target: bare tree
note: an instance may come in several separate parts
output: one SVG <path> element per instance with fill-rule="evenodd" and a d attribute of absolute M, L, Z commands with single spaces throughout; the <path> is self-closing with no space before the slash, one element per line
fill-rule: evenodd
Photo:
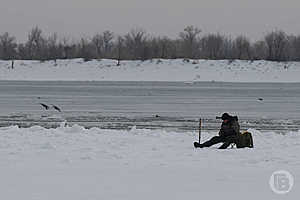
<path fill-rule="evenodd" d="M 15 37 L 11 36 L 7 33 L 0 35 L 0 59 L 5 59 L 7 60 L 16 58 L 23 59 L 45 60 L 61 58 L 70 59 L 80 57 L 89 60 L 93 58 L 116 58 L 119 62 L 123 59 L 134 59 L 143 60 L 155 58 L 193 58 L 216 59 L 264 59 L 276 61 L 282 61 L 291 60 L 300 61 L 300 36 L 288 35 L 285 32 L 276 30 L 265 35 L 262 41 L 256 41 L 252 43 L 246 36 L 242 36 L 234 37 L 217 34 L 208 34 L 200 38 L 201 29 L 193 26 L 188 26 L 180 33 L 178 38 L 172 39 L 165 37 L 149 36 L 143 29 L 132 29 L 128 34 L 115 38 L 113 32 L 107 31 L 97 34 L 91 38 L 85 37 L 70 42 L 67 38 L 60 39 L 56 33 L 53 34 L 48 37 L 43 35 L 42 30 L 38 27 L 32 28 L 25 43 L 17 43 Z"/>
<path fill-rule="evenodd" d="M 113 43 L 112 41 L 114 37 L 114 33 L 109 31 L 105 31 L 102 33 L 103 37 L 103 42 L 104 48 L 103 46 L 104 51 L 104 55 L 107 59 L 108 57 L 111 53 L 113 47 Z"/>
<path fill-rule="evenodd" d="M 63 53 L 62 57 L 65 59 L 69 59 L 73 57 L 72 54 L 74 53 L 72 53 L 74 50 L 74 46 L 76 47 L 76 45 L 72 45 L 70 44 L 69 39 L 70 38 L 64 37 L 63 37 L 60 43 L 61 44 L 63 49 Z"/>
<path fill-rule="evenodd" d="M 182 33 L 181 31 L 179 35 L 182 41 L 183 49 L 183 55 L 185 58 L 189 58 L 193 59 L 196 58 L 196 55 L 199 48 L 199 39 L 198 35 L 202 32 L 201 31 L 199 28 L 192 26 L 187 26 Z"/>
<path fill-rule="evenodd" d="M 48 59 L 54 60 L 56 63 L 56 59 L 60 57 L 61 57 L 62 54 L 61 49 L 63 49 L 59 46 L 58 37 L 57 33 L 53 33 L 52 35 L 48 37 L 47 42 L 48 55 Z"/>
<path fill-rule="evenodd" d="M 268 50 L 268 54 L 267 58 L 268 60 L 277 61 L 282 61 L 286 60 L 286 56 L 285 51 L 288 44 L 287 35 L 286 36 L 285 32 L 276 30 L 270 33 L 265 36 L 265 41 L 267 45 Z"/>
<path fill-rule="evenodd" d="M 46 49 L 46 40 L 43 36 L 42 34 L 42 30 L 38 27 L 37 26 L 33 28 L 28 35 L 28 39 L 26 43 L 26 47 L 28 51 L 29 60 L 30 59 L 42 60 L 45 59 Z"/>
<path fill-rule="evenodd" d="M 225 37 L 219 34 L 208 34 L 201 39 L 201 51 L 204 58 L 209 59 L 224 59 L 224 45 Z"/>
<path fill-rule="evenodd" d="M 238 36 L 234 41 L 234 45 L 235 55 L 234 57 L 238 59 L 242 59 L 246 60 L 251 58 L 251 45 L 249 41 L 249 39 L 244 36 Z"/>
<path fill-rule="evenodd" d="M 99 59 L 103 57 L 103 38 L 101 34 L 96 34 L 94 37 L 93 35 L 92 42 L 95 48 L 97 57 Z"/>
<path fill-rule="evenodd" d="M 85 38 L 81 38 L 78 51 L 78 55 L 79 57 L 84 59 L 84 61 L 90 61 L 94 56 L 93 57 L 93 52 L 94 52 L 91 44 L 89 40 Z"/>
<path fill-rule="evenodd" d="M 289 51 L 290 56 L 289 59 L 292 60 L 296 61 L 300 61 L 300 36 L 294 36 L 292 35 L 288 37 L 289 42 L 289 46 L 290 52 Z"/>
<path fill-rule="evenodd" d="M 93 37 L 91 42 L 92 42 L 95 47 L 97 56 L 97 58 L 108 58 L 110 55 L 113 47 L 113 43 L 112 41 L 114 37 L 114 36 L 113 32 L 107 31 L 105 31 L 101 34 L 97 34 Z"/>
<path fill-rule="evenodd" d="M 159 58 L 161 54 L 161 51 L 159 42 L 160 38 L 158 37 L 159 38 L 153 37 L 151 37 L 148 41 L 148 43 L 150 51 L 150 58 Z"/>
<path fill-rule="evenodd" d="M 163 58 L 168 58 L 168 54 L 167 53 L 171 45 L 170 46 L 171 42 L 170 39 L 166 37 L 163 37 L 163 38 L 159 40 L 161 50 L 161 54 L 160 57 Z"/>
<path fill-rule="evenodd" d="M 16 58 L 16 51 L 17 45 L 16 40 L 14 36 L 10 36 L 7 32 L 1 35 L 0 36 L 0 58 L 6 60 L 11 60 Z"/>
<path fill-rule="evenodd" d="M 132 29 L 129 33 L 125 35 L 124 40 L 125 45 L 127 50 L 128 55 L 127 55 L 129 59 L 143 59 L 143 55 L 147 44 L 146 45 L 147 39 L 146 33 L 144 30 L 140 29 Z"/>
<path fill-rule="evenodd" d="M 166 37 L 161 38 L 159 41 L 161 52 L 161 53 L 160 57 L 163 58 L 170 58 L 174 57 L 174 52 L 172 55 L 172 51 L 176 50 L 175 49 L 174 45 L 175 41 L 174 43 L 172 40 L 165 36 Z"/>
<path fill-rule="evenodd" d="M 164 59 L 172 57 L 170 55 L 172 44 L 173 41 L 167 37 L 152 37 L 146 42 L 148 43 L 149 57 L 152 58 L 162 58 Z"/>
<path fill-rule="evenodd" d="M 296 61 L 300 61 L 300 35 L 296 37 L 294 43 L 293 41 L 293 46 L 295 54 L 295 59 Z"/>
<path fill-rule="evenodd" d="M 251 55 L 253 61 L 254 60 L 262 60 L 267 59 L 268 54 L 267 50 L 268 51 L 267 45 L 265 41 L 258 41 L 256 42 L 252 45 L 251 51 L 252 57 Z"/>

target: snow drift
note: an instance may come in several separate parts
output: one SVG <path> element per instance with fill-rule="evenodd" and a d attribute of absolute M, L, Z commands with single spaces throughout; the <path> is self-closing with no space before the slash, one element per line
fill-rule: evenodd
<path fill-rule="evenodd" d="M 284 199 L 295 199 L 299 196 L 300 156 L 300 132 L 291 132 L 284 134 L 277 134 L 273 132 L 260 132 L 256 130 L 249 130 L 254 134 L 255 149 L 234 149 L 218 150 L 217 146 L 207 149 L 194 149 L 192 143 L 197 137 L 197 132 L 169 132 L 162 130 L 150 130 L 133 128 L 129 131 L 121 130 L 106 130 L 95 128 L 87 129 L 77 125 L 66 127 L 62 124 L 58 129 L 48 129 L 37 126 L 29 128 L 10 127 L 0 128 L 0 169 L 1 177 L 0 181 L 1 195 L 3 199 L 70 199 L 74 200 L 87 199 L 131 199 L 218 199 L 222 198 L 239 199 L 242 195 L 244 200 L 251 199 L 282 199 L 283 197 L 272 192 L 269 186 L 269 178 L 274 171 L 282 169 L 290 171 L 295 178 L 295 185 L 291 192 L 284 196 Z M 203 141 L 216 134 L 216 132 L 203 132 Z"/>
<path fill-rule="evenodd" d="M 42 62 L 38 61 L 27 61 L 19 60 L 14 62 L 14 69 L 11 69 L 11 61 L 0 61 L 0 80 L 21 80 L 52 81 L 56 80 L 75 81 L 181 81 L 191 83 L 198 81 L 213 81 L 236 82 L 299 82 L 300 66 L 299 62 L 274 62 L 266 61 L 218 60 L 193 60 L 186 62 L 182 59 L 166 60 L 160 59 L 156 59 L 145 61 L 122 61 L 120 66 L 116 66 L 117 60 L 93 60 L 85 63 L 82 59 L 73 59 L 71 60 L 62 60 Z"/>

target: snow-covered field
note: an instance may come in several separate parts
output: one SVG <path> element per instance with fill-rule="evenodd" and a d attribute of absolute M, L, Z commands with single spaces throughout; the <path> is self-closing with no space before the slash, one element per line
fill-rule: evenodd
<path fill-rule="evenodd" d="M 290 199 L 294 200 L 299 198 L 300 156 L 300 131 L 294 131 L 298 126 L 299 101 L 298 84 L 285 84 L 285 82 L 299 82 L 300 64 L 295 62 L 281 63 L 262 61 L 212 61 L 204 60 L 185 62 L 181 60 L 123 61 L 121 66 L 116 66 L 115 60 L 107 60 L 84 62 L 80 59 L 43 62 L 35 61 L 15 61 L 13 70 L 9 61 L 0 61 L 0 80 L 28 80 L 28 82 L 4 81 L 0 82 L 0 110 L 2 123 L 21 122 L 32 123 L 38 121 L 51 123 L 46 117 L 53 115 L 41 110 L 39 102 L 59 105 L 64 109 L 62 114 L 55 113 L 59 118 L 55 123 L 68 119 L 75 119 L 71 122 L 52 129 L 39 126 L 24 128 L 13 126 L 0 128 L 0 199 L 11 200 L 23 199 L 28 200 L 140 200 L 225 199 Z M 216 122 L 211 120 L 214 115 L 225 109 L 241 116 L 241 127 L 252 127 L 257 129 L 250 129 L 254 136 L 255 149 L 236 149 L 218 150 L 217 145 L 208 149 L 193 149 L 193 143 L 197 138 L 197 131 L 161 128 L 155 130 L 145 129 L 138 129 L 133 125 L 151 125 L 162 122 L 169 126 L 174 126 L 182 117 L 211 116 L 206 119 L 202 139 L 204 141 L 217 134 Z M 287 195 L 276 195 L 270 188 L 269 181 L 271 174 L 278 170 L 288 170 L 294 177 L 294 187 Z M 118 130 L 94 128 L 87 129 L 76 124 L 79 118 L 86 123 L 87 117 L 80 117 L 79 113 L 93 111 L 89 119 L 95 124 L 117 122 L 130 123 L 131 130 Z M 85 81 L 178 81 L 186 83 L 146 84 L 115 82 L 67 82 L 45 82 L 46 80 Z M 202 83 L 202 81 L 247 82 L 283 82 L 279 84 L 260 84 L 236 83 L 223 86 L 216 83 Z M 158 113 L 167 119 L 161 122 L 154 117 Z M 183 121 L 189 126 L 194 125 L 194 121 Z M 141 119 L 132 117 L 132 113 L 141 115 Z M 175 117 L 171 124 L 168 117 Z M 124 113 L 126 117 L 120 118 L 120 113 Z M 263 101 L 258 101 L 258 97 L 263 97 Z M 248 116 L 251 120 L 243 119 Z M 43 82 L 29 82 L 38 80 Z"/>
<path fill-rule="evenodd" d="M 300 132 L 291 132 L 284 135 L 271 132 L 260 132 L 256 130 L 249 130 L 254 133 L 255 149 L 237 149 L 218 150 L 216 146 L 209 149 L 194 149 L 192 143 L 197 137 L 197 132 L 188 132 L 182 133 L 159 130 L 138 130 L 134 128 L 130 131 L 120 130 L 104 130 L 96 128 L 86 129 L 77 125 L 66 127 L 62 124 L 58 129 L 47 129 L 37 126 L 29 128 L 8 127 L 0 129 L 0 177 L 1 199 L 17 200 L 21 199 L 32 200 L 94 200 L 103 199 L 107 200 L 164 199 L 245 199 L 298 199 L 300 194 L 299 190 L 300 164 Z M 295 183 L 291 192 L 283 196 L 273 193 L 269 186 L 269 179 L 274 170 L 288 170 L 295 177 Z M 216 132 L 203 132 L 203 141 L 216 134 Z"/>
<path fill-rule="evenodd" d="M 300 70 L 300 63 L 296 62 L 288 62 L 252 61 L 233 60 L 235 61 L 223 60 L 216 61 L 214 60 L 192 60 L 189 62 L 185 62 L 181 59 L 171 60 L 163 60 L 157 59 L 145 61 L 122 61 L 120 66 L 116 66 L 117 60 L 93 60 L 85 63 L 82 59 L 75 59 L 71 60 L 58 60 L 56 64 L 52 61 L 43 62 L 37 61 L 15 61 L 14 65 L 14 69 L 11 69 L 11 61 L 0 61 L 0 80 L 40 80 L 44 81 L 48 80 L 87 81 L 97 80 L 100 81 L 182 81 L 191 83 L 197 81 L 213 81 L 236 82 L 299 82 Z"/>

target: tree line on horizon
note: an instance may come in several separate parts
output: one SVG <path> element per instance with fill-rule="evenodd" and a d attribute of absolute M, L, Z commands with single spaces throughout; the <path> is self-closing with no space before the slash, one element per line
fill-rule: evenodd
<path fill-rule="evenodd" d="M 110 31 L 106 31 L 96 34 L 91 37 L 83 37 L 76 41 L 66 38 L 61 38 L 55 33 L 48 36 L 44 35 L 42 30 L 38 27 L 32 28 L 27 37 L 26 41 L 22 43 L 18 43 L 15 37 L 6 32 L 0 35 L 0 60 L 39 60 L 43 61 L 50 60 L 63 59 L 82 58 L 86 61 L 93 59 L 117 59 L 118 61 L 125 60 L 145 60 L 157 58 L 164 59 L 175 59 L 179 58 L 190 59 L 210 59 L 214 60 L 227 59 L 232 60 L 236 59 L 245 60 L 293 61 L 300 61 L 300 36 L 290 35 L 281 30 L 275 30 L 265 34 L 262 40 L 251 42 L 247 36 L 241 35 L 234 38 L 217 33 L 209 33 L 202 36 L 200 28 L 192 26 L 187 26 L 183 31 L 179 33 L 178 38 L 172 39 L 168 37 L 152 36 L 142 29 L 133 29 L 123 36 L 117 35 Z"/>

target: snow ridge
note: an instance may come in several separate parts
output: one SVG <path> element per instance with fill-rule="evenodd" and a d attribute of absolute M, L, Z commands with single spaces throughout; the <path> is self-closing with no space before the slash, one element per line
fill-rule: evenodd
<path fill-rule="evenodd" d="M 178 81 L 192 84 L 193 82 L 202 81 L 242 82 L 299 82 L 300 70 L 300 64 L 297 62 L 274 62 L 261 60 L 255 61 L 233 60 L 191 60 L 188 62 L 182 59 L 165 60 L 163 59 L 156 59 L 144 61 L 122 61 L 120 66 L 117 66 L 117 61 L 108 59 L 96 60 L 85 62 L 81 59 L 72 59 L 68 60 L 44 61 L 46 62 L 18 60 L 14 62 L 14 69 L 11 69 L 11 61 L 0 61 L 0 80 L 17 80 L 40 81 Z"/>

